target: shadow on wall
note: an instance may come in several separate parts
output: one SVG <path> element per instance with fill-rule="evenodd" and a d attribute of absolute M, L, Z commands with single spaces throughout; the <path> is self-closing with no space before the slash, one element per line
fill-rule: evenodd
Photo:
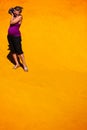
<path fill-rule="evenodd" d="M 7 58 L 11 63 L 15 65 L 15 62 L 12 56 L 12 53 L 10 51 L 7 56 Z"/>
<path fill-rule="evenodd" d="M 11 51 L 10 51 L 7 56 L 7 58 L 14 66 L 15 64 L 15 62 L 12 56 L 12 55 Z M 21 67 L 23 68 L 23 66 L 18 57 L 18 61 Z M 9 49 L 8 48 L 8 50 L 9 50 Z"/>

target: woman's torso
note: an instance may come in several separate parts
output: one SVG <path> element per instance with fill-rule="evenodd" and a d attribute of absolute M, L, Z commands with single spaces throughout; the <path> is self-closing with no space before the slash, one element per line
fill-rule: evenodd
<path fill-rule="evenodd" d="M 21 36 L 20 30 L 19 29 L 21 24 L 17 23 L 15 24 L 10 24 L 10 26 L 8 30 L 8 35 L 18 37 L 16 36 Z"/>

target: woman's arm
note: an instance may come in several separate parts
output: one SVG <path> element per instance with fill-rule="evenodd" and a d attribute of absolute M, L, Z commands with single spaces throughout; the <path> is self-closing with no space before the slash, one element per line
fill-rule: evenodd
<path fill-rule="evenodd" d="M 19 16 L 15 17 L 13 15 L 10 21 L 10 24 L 14 24 L 22 21 L 22 16 Z"/>

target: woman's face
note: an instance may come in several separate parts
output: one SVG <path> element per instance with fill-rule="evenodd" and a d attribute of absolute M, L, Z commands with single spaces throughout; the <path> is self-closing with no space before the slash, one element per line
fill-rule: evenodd
<path fill-rule="evenodd" d="M 17 15 L 21 14 L 20 13 L 20 11 L 14 10 L 14 14 Z"/>

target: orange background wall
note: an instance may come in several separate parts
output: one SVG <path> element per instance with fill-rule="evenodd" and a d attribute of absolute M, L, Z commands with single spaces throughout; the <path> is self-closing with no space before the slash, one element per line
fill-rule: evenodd
<path fill-rule="evenodd" d="M 26 0 L 17 0 L 19 1 L 11 0 L 4 0 L 0 2 L 0 56 L 0 103 L 0 130 L 87 130 L 87 4 L 86 0 L 46 0 L 42 1 L 38 0 L 37 1 L 33 0 L 32 1 Z M 8 9 L 17 5 L 20 5 L 24 7 L 23 12 L 23 22 L 21 27 L 22 37 L 22 43 L 25 56 L 29 69 L 29 73 L 25 73 L 21 67 L 16 70 L 12 69 L 13 65 L 7 58 L 8 53 L 9 55 L 7 37 L 7 32 L 9 25 L 10 16 L 8 13 Z"/>

